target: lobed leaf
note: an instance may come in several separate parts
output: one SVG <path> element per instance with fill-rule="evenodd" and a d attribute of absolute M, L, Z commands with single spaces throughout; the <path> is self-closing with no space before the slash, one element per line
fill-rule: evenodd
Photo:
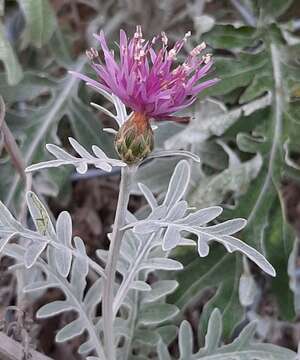
<path fill-rule="evenodd" d="M 9 85 L 14 85 L 18 84 L 21 80 L 23 76 L 23 72 L 20 64 L 9 41 L 7 40 L 4 26 L 0 21 L 0 59 L 3 63 L 5 68 L 7 77 L 7 81 Z"/>
<path fill-rule="evenodd" d="M 113 166 L 125 166 L 126 164 L 119 160 L 108 158 L 106 154 L 98 147 L 94 145 L 93 146 L 94 155 L 92 155 L 80 144 L 74 139 L 70 137 L 69 139 L 70 143 L 74 150 L 78 153 L 79 157 L 75 157 L 69 154 L 64 150 L 55 145 L 51 144 L 46 145 L 47 150 L 54 155 L 58 159 L 39 163 L 30 166 L 26 168 L 26 172 L 30 172 L 42 169 L 54 167 L 58 167 L 64 165 L 73 165 L 78 173 L 83 174 L 87 171 L 89 165 L 93 165 L 98 168 L 106 172 L 111 172 Z"/>
<path fill-rule="evenodd" d="M 146 305 L 142 306 L 140 312 L 138 320 L 140 324 L 147 325 L 147 326 L 152 325 L 153 325 L 167 321 L 171 319 L 177 315 L 179 311 L 177 307 L 173 305 L 167 304 L 148 304 L 150 305 Z"/>
<path fill-rule="evenodd" d="M 37 317 L 40 318 L 45 318 L 57 315 L 61 313 L 66 311 L 70 311 L 74 309 L 67 301 L 61 301 L 57 300 L 49 303 L 41 307 L 36 314 Z"/>
<path fill-rule="evenodd" d="M 187 321 L 183 321 L 180 327 L 179 334 L 179 341 L 180 359 L 200 360 L 264 360 L 268 359 L 273 360 L 287 359 L 291 360 L 295 360 L 296 355 L 293 351 L 270 344 L 262 344 L 254 342 L 255 328 L 255 324 L 251 323 L 246 326 L 237 338 L 231 344 L 219 346 L 222 329 L 222 325 L 221 316 L 219 310 L 215 309 L 210 317 L 208 329 L 205 340 L 205 347 L 194 353 L 193 350 L 193 336 L 191 326 Z M 160 360 L 171 359 L 170 353 L 165 345 L 160 341 L 156 349 Z"/>
<path fill-rule="evenodd" d="M 31 41 L 35 46 L 39 48 L 46 44 L 50 39 L 53 34 L 57 24 L 54 12 L 51 6 L 47 0 L 18 0 L 21 8 L 24 13 L 26 21 L 26 25 Z"/>

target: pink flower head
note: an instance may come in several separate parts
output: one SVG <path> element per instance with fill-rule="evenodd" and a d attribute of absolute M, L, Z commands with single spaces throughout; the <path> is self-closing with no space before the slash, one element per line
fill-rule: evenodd
<path fill-rule="evenodd" d="M 184 45 L 190 35 L 189 31 L 182 40 L 177 41 L 172 49 L 168 49 L 168 39 L 164 31 L 159 37 L 154 37 L 152 41 L 144 41 L 141 26 L 137 26 L 133 38 L 128 40 L 126 34 L 122 29 L 120 33 L 120 59 L 116 61 L 114 53 L 108 48 L 103 31 L 94 37 L 99 41 L 105 60 L 101 61 L 97 50 L 93 49 L 89 50 L 87 54 L 98 77 L 98 81 L 93 80 L 81 74 L 75 74 L 92 86 L 116 95 L 124 104 L 135 112 L 143 114 L 147 118 L 152 118 L 156 120 L 171 120 L 173 114 L 187 107 L 193 103 L 200 92 L 206 88 L 215 84 L 219 79 L 215 79 L 199 82 L 203 77 L 207 75 L 213 63 L 209 54 L 198 56 L 206 46 L 204 42 L 193 49 L 182 64 L 174 66 L 177 55 Z M 162 45 L 160 49 L 154 50 L 159 39 Z"/>

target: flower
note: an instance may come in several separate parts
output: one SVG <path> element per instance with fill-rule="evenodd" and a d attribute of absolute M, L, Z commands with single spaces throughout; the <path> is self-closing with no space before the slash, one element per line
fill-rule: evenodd
<path fill-rule="evenodd" d="M 168 45 L 168 38 L 163 31 L 160 36 L 153 37 L 152 41 L 144 41 L 141 26 L 138 25 L 133 36 L 129 41 L 124 30 L 120 30 L 119 61 L 116 61 L 114 51 L 109 50 L 102 30 L 99 35 L 94 35 L 99 42 L 103 55 L 93 48 L 86 52 L 97 75 L 97 81 L 79 73 L 73 73 L 101 92 L 106 91 L 118 97 L 125 105 L 133 110 L 131 118 L 122 125 L 116 138 L 116 149 L 124 160 L 132 157 L 130 152 L 128 157 L 128 145 L 131 141 L 126 142 L 125 146 L 118 146 L 120 141 L 126 140 L 126 136 L 130 133 L 130 139 L 135 138 L 135 151 L 140 145 L 143 147 L 146 140 L 146 146 L 141 153 L 144 158 L 153 147 L 152 130 L 149 124 L 151 118 L 158 121 L 165 120 L 186 121 L 188 118 L 179 118 L 173 114 L 187 107 L 193 103 L 200 92 L 216 83 L 218 79 L 213 79 L 200 82 L 203 77 L 207 75 L 213 64 L 210 54 L 199 56 L 206 47 L 205 43 L 201 43 L 192 50 L 186 58 L 184 62 L 178 65 L 174 65 L 178 54 L 191 34 L 190 31 L 169 50 Z M 141 135 L 146 134 L 141 140 L 141 144 L 136 138 L 137 134 Z M 118 151 L 126 149 L 126 157 Z M 137 127 L 130 132 L 127 127 Z M 162 46 L 156 50 L 159 41 Z M 127 134 L 124 139 L 124 133 Z"/>
<path fill-rule="evenodd" d="M 154 37 L 152 41 L 145 41 L 142 35 L 141 26 L 137 26 L 136 31 L 132 39 L 128 41 L 126 34 L 122 29 L 120 33 L 120 60 L 117 62 L 113 51 L 109 51 L 103 31 L 98 35 L 94 35 L 99 42 L 104 56 L 104 62 L 101 61 L 98 51 L 94 49 L 88 50 L 87 54 L 98 77 L 98 82 L 80 74 L 76 74 L 81 78 L 96 88 L 102 89 L 117 96 L 125 105 L 134 111 L 145 114 L 149 118 L 157 120 L 166 120 L 173 114 L 191 105 L 201 91 L 216 83 L 218 78 L 198 83 L 209 71 L 213 63 L 209 54 L 199 57 L 206 46 L 204 42 L 194 48 L 183 63 L 173 68 L 177 55 L 190 35 L 190 32 L 185 35 L 183 39 L 176 42 L 173 48 L 168 49 L 168 38 L 164 32 L 158 37 Z M 163 47 L 157 51 L 153 50 L 155 45 L 160 38 Z"/>

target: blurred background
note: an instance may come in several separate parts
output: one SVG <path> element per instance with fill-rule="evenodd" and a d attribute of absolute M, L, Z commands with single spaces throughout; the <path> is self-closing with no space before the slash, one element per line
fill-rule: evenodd
<path fill-rule="evenodd" d="M 0 116 L 0 198 L 23 224 L 29 222 L 24 195 L 26 190 L 33 189 L 47 204 L 54 218 L 64 209 L 70 211 L 74 225 L 74 234 L 82 237 L 85 241 L 89 255 L 93 257 L 96 249 L 108 247 L 107 233 L 113 223 L 118 191 L 119 173 L 115 172 L 105 177 L 100 171 L 90 170 L 81 177 L 68 168 L 42 171 L 29 176 L 23 171 L 27 165 L 51 158 L 45 151 L 45 143 L 63 144 L 68 149 L 68 136 L 72 136 L 85 146 L 98 145 L 108 154 L 114 156 L 113 137 L 103 132 L 102 127 L 116 126 L 104 114 L 98 113 L 88 104 L 92 101 L 108 107 L 105 99 L 68 74 L 70 69 L 94 76 L 84 52 L 92 46 L 97 47 L 92 35 L 103 29 L 111 46 L 116 51 L 120 27 L 132 36 L 137 24 L 142 24 L 145 39 L 166 31 L 171 45 L 191 29 L 192 35 L 181 56 L 204 40 L 208 45 L 207 52 L 213 53 L 215 61 L 214 74 L 222 79 L 217 85 L 205 91 L 194 105 L 184 113 L 193 119 L 188 126 L 163 122 L 156 131 L 156 147 L 167 149 L 188 149 L 201 157 L 201 167 L 194 165 L 189 193 L 189 203 L 199 208 L 212 205 L 222 205 L 225 209 L 223 218 L 244 217 L 250 221 L 240 238 L 263 253 L 277 270 L 277 277 L 273 280 L 237 254 L 229 254 L 216 244 L 207 258 L 199 259 L 194 251 L 179 249 L 173 255 L 187 266 L 176 277 L 181 286 L 167 299 L 181 309 L 180 317 L 189 319 L 195 329 L 205 334 L 209 315 L 216 306 L 221 310 L 224 323 L 224 342 L 231 341 L 250 320 L 258 320 L 257 338 L 296 350 L 300 337 L 300 246 L 298 240 L 300 228 L 300 101 L 300 5 L 298 0 L 150 0 L 0 0 L 0 93 L 3 99 Z M 8 269 L 12 261 L 3 257 L 0 264 L 0 309 L 1 329 L 18 341 L 27 342 L 54 359 L 81 359 L 76 352 L 80 339 L 63 344 L 54 344 L 55 333 L 72 315 L 61 315 L 49 320 L 37 321 L 34 317 L 35 310 L 49 300 L 61 299 L 62 294 L 56 289 L 34 296 L 24 296 L 21 291 L 24 282 L 34 281 L 35 273 L 14 275 Z M 137 180 L 145 183 L 159 196 L 166 190 L 167 182 L 178 159 L 169 159 L 148 161 L 138 172 Z M 129 207 L 133 211 L 143 211 L 144 204 L 136 188 Z"/>

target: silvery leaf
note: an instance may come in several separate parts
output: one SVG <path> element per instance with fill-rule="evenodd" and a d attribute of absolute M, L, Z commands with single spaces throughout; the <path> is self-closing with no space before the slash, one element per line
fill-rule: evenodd
<path fill-rule="evenodd" d="M 117 133 L 117 131 L 115 129 L 111 128 L 103 128 L 103 131 L 113 135 L 116 135 Z"/>
<path fill-rule="evenodd" d="M 171 221 L 175 220 L 180 219 L 184 216 L 188 208 L 188 205 L 186 201 L 182 200 L 178 202 L 170 209 L 166 218 Z"/>
<path fill-rule="evenodd" d="M 11 233 L 11 234 L 1 238 L 0 241 L 0 253 L 1 253 L 7 243 L 17 235 L 19 234 L 17 233 Z"/>
<path fill-rule="evenodd" d="M 84 253 L 82 253 L 82 256 L 76 256 L 73 261 L 71 269 L 71 283 L 72 289 L 75 295 L 79 301 L 82 301 L 84 293 L 86 286 L 86 277 L 88 273 L 89 267 L 88 263 L 88 259 L 84 249 Z M 74 237 L 74 241 L 76 249 L 80 248 L 82 245 L 82 240 L 78 237 Z M 79 250 L 82 251 L 83 249 Z"/>
<path fill-rule="evenodd" d="M 97 86 L 97 82 L 93 81 L 93 82 L 90 81 L 92 80 L 87 77 L 86 78 L 86 85 L 96 88 L 98 92 L 102 95 L 109 101 L 113 103 L 114 101 L 112 94 L 104 90 L 100 87 Z M 70 74 L 74 74 L 76 77 L 76 72 L 74 71 L 69 71 Z M 81 73 L 80 75 L 82 79 L 84 79 L 84 75 L 83 77 Z"/>
<path fill-rule="evenodd" d="M 200 158 L 192 152 L 184 150 L 162 150 L 160 151 L 155 151 L 150 154 L 147 158 L 147 160 L 155 158 L 168 157 L 181 157 L 189 159 L 191 159 L 196 162 L 200 163 Z"/>
<path fill-rule="evenodd" d="M 231 235 L 239 231 L 245 227 L 247 223 L 246 219 L 237 218 L 236 219 L 232 219 L 216 225 L 210 226 L 205 228 L 207 234 L 216 235 L 220 235 L 218 234 L 225 235 Z"/>
<path fill-rule="evenodd" d="M 193 334 L 191 326 L 189 322 L 187 321 L 183 321 L 180 326 L 178 339 L 179 349 L 181 357 L 182 358 L 190 359 L 192 357 L 193 351 Z"/>
<path fill-rule="evenodd" d="M 156 301 L 167 295 L 171 293 L 177 288 L 178 284 L 178 282 L 174 280 L 162 280 L 155 282 L 152 286 L 151 291 L 148 292 L 144 294 L 143 299 L 142 301 L 146 303 Z"/>
<path fill-rule="evenodd" d="M 70 154 L 66 151 L 58 146 L 54 144 L 47 144 L 46 147 L 49 153 L 50 153 L 55 156 L 55 157 L 59 159 L 72 161 L 77 158 Z"/>
<path fill-rule="evenodd" d="M 117 262 L 117 271 L 124 276 L 125 276 L 130 266 L 130 263 L 125 259 L 121 257 L 120 257 Z"/>
<path fill-rule="evenodd" d="M 177 223 L 183 223 L 187 224 L 191 226 L 196 225 L 203 225 L 213 220 L 221 214 L 223 210 L 221 207 L 217 206 L 207 208 L 198 210 L 193 213 L 189 214 L 188 216 L 183 219 L 179 219 Z"/>
<path fill-rule="evenodd" d="M 84 308 L 86 312 L 90 317 L 94 316 L 94 313 L 98 304 L 100 303 L 102 296 L 102 289 L 103 285 L 102 280 L 101 278 L 97 279 L 94 283 L 89 289 L 86 294 L 84 298 Z"/>
<path fill-rule="evenodd" d="M 86 286 L 86 281 L 83 281 L 87 274 L 80 271 L 81 267 L 78 267 L 79 262 L 77 257 L 75 257 L 73 262 L 71 276 L 71 283 L 67 279 L 60 276 L 60 274 L 53 270 L 53 267 L 44 262 L 41 263 L 44 271 L 47 275 L 48 281 L 50 283 L 56 282 L 58 287 L 60 287 L 65 294 L 66 298 L 63 302 L 60 302 L 50 306 L 48 309 L 42 310 L 42 314 L 46 317 L 51 316 L 52 311 L 59 311 L 65 308 L 65 312 L 72 308 L 78 315 L 77 319 L 60 330 L 58 334 L 58 341 L 66 341 L 78 335 L 87 330 L 89 335 L 89 338 L 92 339 L 93 348 L 102 358 L 103 352 L 101 342 L 96 334 L 96 330 L 93 323 L 93 319 L 84 312 L 85 304 L 90 308 L 88 310 L 92 312 L 96 301 L 94 296 L 92 296 L 93 290 L 98 289 L 99 282 L 96 281 L 86 293 L 87 298 L 82 300 L 82 295 Z M 54 252 L 50 252 L 48 261 L 50 265 L 54 263 L 53 257 L 55 257 Z M 81 241 L 76 237 L 77 247 L 83 252 Z"/>
<path fill-rule="evenodd" d="M 107 155 L 105 154 L 103 150 L 101 150 L 98 146 L 94 145 L 93 144 L 92 149 L 93 151 L 96 156 L 100 159 L 104 160 L 108 159 Z"/>
<path fill-rule="evenodd" d="M 254 262 L 264 271 L 268 274 L 272 276 L 276 276 L 276 272 L 272 265 L 268 262 L 264 256 L 256 250 L 240 240 L 231 236 L 224 236 L 224 242 L 227 242 L 235 250 L 241 251 L 243 253 L 250 259 Z"/>
<path fill-rule="evenodd" d="M 168 350 L 168 347 L 164 344 L 162 340 L 158 343 L 157 350 L 159 358 L 159 360 L 172 360 L 171 356 Z"/>
<path fill-rule="evenodd" d="M 164 235 L 162 248 L 166 251 L 171 250 L 171 249 L 176 247 L 180 243 L 181 237 L 180 232 L 176 226 L 169 225 Z"/>
<path fill-rule="evenodd" d="M 118 97 L 113 94 L 111 94 L 99 87 L 98 87 L 96 82 L 92 81 L 86 77 L 86 84 L 97 89 L 97 92 L 101 93 L 104 97 L 114 105 L 117 114 L 115 115 L 109 111 L 105 108 L 97 104 L 93 103 L 90 104 L 98 110 L 104 113 L 115 120 L 118 124 L 120 128 L 124 122 L 128 119 L 127 111 L 125 106 Z M 75 71 L 70 73 L 72 73 L 76 75 Z M 85 76 L 81 75 L 79 76 L 82 78 Z"/>
<path fill-rule="evenodd" d="M 159 333 L 160 337 L 161 340 L 162 338 L 164 342 L 169 345 L 177 338 L 178 334 L 178 330 L 177 326 L 173 325 L 169 324 L 171 325 L 166 325 L 160 326 L 158 330 L 156 331 Z"/>
<path fill-rule="evenodd" d="M 139 188 L 142 193 L 147 201 L 152 210 L 157 207 L 157 202 L 154 196 L 149 188 L 145 185 L 141 183 L 138 183 Z"/>
<path fill-rule="evenodd" d="M 64 165 L 73 165 L 78 173 L 83 174 L 87 171 L 88 165 L 92 165 L 106 172 L 111 172 L 113 166 L 125 166 L 127 165 L 120 160 L 108 158 L 106 154 L 98 147 L 94 145 L 92 148 L 94 153 L 93 155 L 74 139 L 69 136 L 69 141 L 74 150 L 78 153 L 79 157 L 76 157 L 67 153 L 66 151 L 60 148 L 56 145 L 51 144 L 47 144 L 46 147 L 49 152 L 56 157 L 56 160 L 47 161 L 32 165 L 26 168 L 26 172 L 30 172 L 35 171 L 41 169 L 53 167 L 58 167 Z"/>
<path fill-rule="evenodd" d="M 150 285 L 143 281 L 133 281 L 131 285 L 131 288 L 137 290 L 147 292 L 152 290 L 150 289 L 152 289 Z"/>
<path fill-rule="evenodd" d="M 77 259 L 79 270 L 80 271 L 84 274 L 87 275 L 88 271 L 88 260 L 84 243 L 82 239 L 77 236 L 75 236 L 74 239 L 75 248 L 81 256 L 77 257 Z"/>
<path fill-rule="evenodd" d="M 108 252 L 107 250 L 99 249 L 97 251 L 96 249 L 96 254 L 99 259 L 103 262 L 106 263 L 108 258 Z"/>
<path fill-rule="evenodd" d="M 144 345 L 145 346 L 154 347 L 158 342 L 160 338 L 159 334 L 158 333 L 148 329 L 138 329 L 137 331 L 136 329 L 134 336 L 134 340 L 143 346 Z"/>
<path fill-rule="evenodd" d="M 140 269 L 162 270 L 166 270 L 170 271 L 179 270 L 183 269 L 183 265 L 179 262 L 175 260 L 166 258 L 152 258 L 144 262 L 140 265 Z"/>
<path fill-rule="evenodd" d="M 70 144 L 73 148 L 78 154 L 82 158 L 92 160 L 93 158 L 93 157 L 78 141 L 71 137 L 68 138 Z"/>
<path fill-rule="evenodd" d="M 77 319 L 68 324 L 59 331 L 56 336 L 55 339 L 58 343 L 67 341 L 77 336 L 81 335 L 84 331 L 84 325 L 80 317 Z"/>
<path fill-rule="evenodd" d="M 98 104 L 91 102 L 90 105 L 96 109 L 102 112 L 108 116 L 114 119 L 115 120 L 116 120 L 116 116 L 104 107 L 99 105 L 100 104 Z"/>
<path fill-rule="evenodd" d="M 216 350 L 217 349 L 222 337 L 222 316 L 219 310 L 218 309 L 214 309 L 210 317 L 206 336 L 205 337 L 205 350 L 206 350 L 208 354 Z"/>
<path fill-rule="evenodd" d="M 161 303 L 163 304 L 157 304 L 143 305 L 140 311 L 139 317 L 138 319 L 139 323 L 145 325 L 149 326 L 150 325 L 154 325 L 171 319 L 177 315 L 179 311 L 179 310 L 175 305 L 165 304 Z"/>
<path fill-rule="evenodd" d="M 256 324 L 252 323 L 248 324 L 242 331 L 238 337 L 231 344 L 221 345 L 222 331 L 223 326 L 222 321 L 222 316 L 219 310 L 215 309 L 212 313 L 209 320 L 208 329 L 205 339 L 205 346 L 194 354 L 194 345 L 193 334 L 191 326 L 185 319 L 180 326 L 179 335 L 179 343 L 180 359 L 199 360 L 264 360 L 268 359 L 273 360 L 296 360 L 296 353 L 288 349 L 283 348 L 271 344 L 259 343 L 254 340 L 256 329 Z M 172 358 L 166 345 L 161 340 L 157 346 L 159 360 L 169 360 Z"/>
<path fill-rule="evenodd" d="M 57 238 L 56 237 L 54 228 L 50 218 L 47 212 L 45 207 L 36 195 L 32 192 L 28 192 L 26 196 L 27 200 L 27 204 L 32 218 L 36 227 L 36 228 L 40 234 L 44 236 L 48 236 L 53 239 Z"/>
<path fill-rule="evenodd" d="M 1 227 L 5 227 L 5 229 L 10 229 L 16 231 L 16 232 L 21 231 L 23 230 L 23 226 L 15 219 L 5 205 L 0 201 L 0 223 Z"/>
<path fill-rule="evenodd" d="M 177 165 L 171 178 L 166 196 L 165 195 L 164 205 L 170 208 L 175 205 L 175 203 L 181 199 L 185 193 L 190 180 L 190 167 L 187 162 L 188 161 L 182 160 Z"/>
<path fill-rule="evenodd" d="M 175 222 L 167 222 L 167 220 L 143 221 L 144 220 L 131 224 L 135 232 L 135 226 L 137 226 L 138 232 L 142 232 L 143 224 L 145 224 L 147 231 L 151 228 L 155 231 L 159 231 L 159 229 L 172 227 L 174 232 L 176 227 L 178 232 L 188 232 L 196 235 L 198 239 L 199 251 L 199 256 L 206 256 L 208 253 L 208 243 L 211 239 L 217 241 L 223 244 L 230 252 L 239 251 L 243 253 L 253 261 L 263 270 L 271 276 L 275 276 L 275 270 L 269 262 L 265 258 L 265 257 L 256 250 L 240 240 L 239 240 L 228 234 L 231 234 L 237 230 L 240 230 L 245 223 L 241 218 L 236 221 L 225 222 L 224 228 L 221 224 L 210 227 L 205 227 L 184 225 L 181 221 L 180 225 Z M 170 246 L 170 242 L 168 242 L 167 246 Z M 222 229 L 224 229 L 224 234 L 222 233 Z M 162 248 L 166 248 L 164 244 Z"/>
<path fill-rule="evenodd" d="M 198 252 L 201 257 L 204 257 L 208 255 L 209 253 L 209 248 L 208 241 L 212 239 L 212 237 L 206 234 L 200 234 L 198 237 Z"/>
<path fill-rule="evenodd" d="M 119 127 L 120 127 L 127 121 L 128 117 L 130 117 L 131 114 L 128 115 L 125 106 L 118 97 L 113 94 L 112 95 L 113 102 L 117 113 L 116 119 L 118 123 Z"/>
<path fill-rule="evenodd" d="M 72 252 L 71 248 L 72 246 L 72 222 L 71 217 L 69 213 L 64 210 L 59 216 L 57 220 L 56 228 L 56 232 L 58 241 L 64 245 L 64 248 L 59 248 L 55 249 L 55 259 L 58 271 L 64 277 L 68 276 L 70 270 L 72 259 Z"/>
<path fill-rule="evenodd" d="M 69 164 L 70 164 L 76 161 L 77 163 L 77 160 L 68 160 L 68 162 L 65 160 L 48 160 L 50 161 L 46 161 L 31 165 L 26 168 L 26 172 L 31 172 L 48 168 L 54 168 Z"/>
<path fill-rule="evenodd" d="M 72 222 L 70 214 L 66 211 L 62 211 L 59 215 L 57 219 L 56 228 L 56 232 L 58 240 L 67 247 L 71 247 L 72 245 Z"/>
<path fill-rule="evenodd" d="M 25 286 L 23 289 L 24 293 L 26 293 L 43 290 L 54 287 L 58 287 L 60 285 L 56 282 L 44 281 L 38 281 Z"/>
<path fill-rule="evenodd" d="M 182 246 L 196 246 L 197 244 L 194 240 L 186 238 L 181 238 L 179 245 Z"/>
<path fill-rule="evenodd" d="M 168 213 L 168 209 L 166 205 L 162 204 L 154 208 L 150 214 L 148 218 L 148 219 L 152 219 L 152 220 L 156 219 L 156 220 L 164 218 L 167 214 Z"/>
<path fill-rule="evenodd" d="M 118 336 L 123 336 L 127 338 L 129 338 L 129 331 L 128 322 L 125 320 L 121 318 L 116 318 L 115 320 L 114 327 L 115 335 Z M 133 305 L 131 302 L 130 306 L 128 306 L 128 308 L 132 308 L 132 304 Z M 130 304 L 126 304 L 128 305 Z"/>
<path fill-rule="evenodd" d="M 246 307 L 252 305 L 256 296 L 257 296 L 258 289 L 254 279 L 252 275 L 250 274 L 242 274 L 240 279 L 239 286 L 239 299 L 242 306 Z"/>
<path fill-rule="evenodd" d="M 40 308 L 36 314 L 37 318 L 46 318 L 52 316 L 54 316 L 66 311 L 70 311 L 73 310 L 73 306 L 72 306 L 66 301 L 62 301 L 59 300 L 55 301 L 48 303 Z"/>
<path fill-rule="evenodd" d="M 28 246 L 25 253 L 24 259 L 24 263 L 26 267 L 26 268 L 30 268 L 34 265 L 38 258 L 47 246 L 47 244 L 48 243 L 40 241 L 42 242 L 35 242 Z"/>
<path fill-rule="evenodd" d="M 154 234 L 160 231 L 164 233 L 162 245 L 162 250 L 170 250 L 176 247 L 189 233 L 195 235 L 198 240 L 198 251 L 200 256 L 207 256 L 209 252 L 209 243 L 213 240 L 221 243 L 229 252 L 240 251 L 259 266 L 263 270 L 271 276 L 275 276 L 275 270 L 271 264 L 267 261 L 263 255 L 253 248 L 232 236 L 234 234 L 244 228 L 247 223 L 245 219 L 238 218 L 226 221 L 215 225 L 205 226 L 206 223 L 215 219 L 222 211 L 221 207 L 215 206 L 190 213 L 186 215 L 187 209 L 187 204 L 181 200 L 186 191 L 190 175 L 190 165 L 184 160 L 178 163 L 171 178 L 169 186 L 163 204 L 152 209 L 152 211 L 146 219 L 132 222 L 123 228 L 128 229 L 132 228 L 135 233 L 140 234 Z"/>
<path fill-rule="evenodd" d="M 148 234 L 157 231 L 158 228 L 156 223 L 152 222 L 143 222 L 145 223 L 139 224 L 137 223 L 134 228 L 134 232 L 138 234 Z"/>
<path fill-rule="evenodd" d="M 60 249 L 55 249 L 55 259 L 58 272 L 64 277 L 67 277 L 69 273 L 71 267 L 72 259 L 72 252 L 70 249 L 66 248 L 58 248 Z"/>
<path fill-rule="evenodd" d="M 78 351 L 79 354 L 85 354 L 89 353 L 94 349 L 94 345 L 92 341 L 90 339 L 79 346 Z M 87 357 L 87 359 L 97 359 L 99 358 L 93 357 Z"/>

